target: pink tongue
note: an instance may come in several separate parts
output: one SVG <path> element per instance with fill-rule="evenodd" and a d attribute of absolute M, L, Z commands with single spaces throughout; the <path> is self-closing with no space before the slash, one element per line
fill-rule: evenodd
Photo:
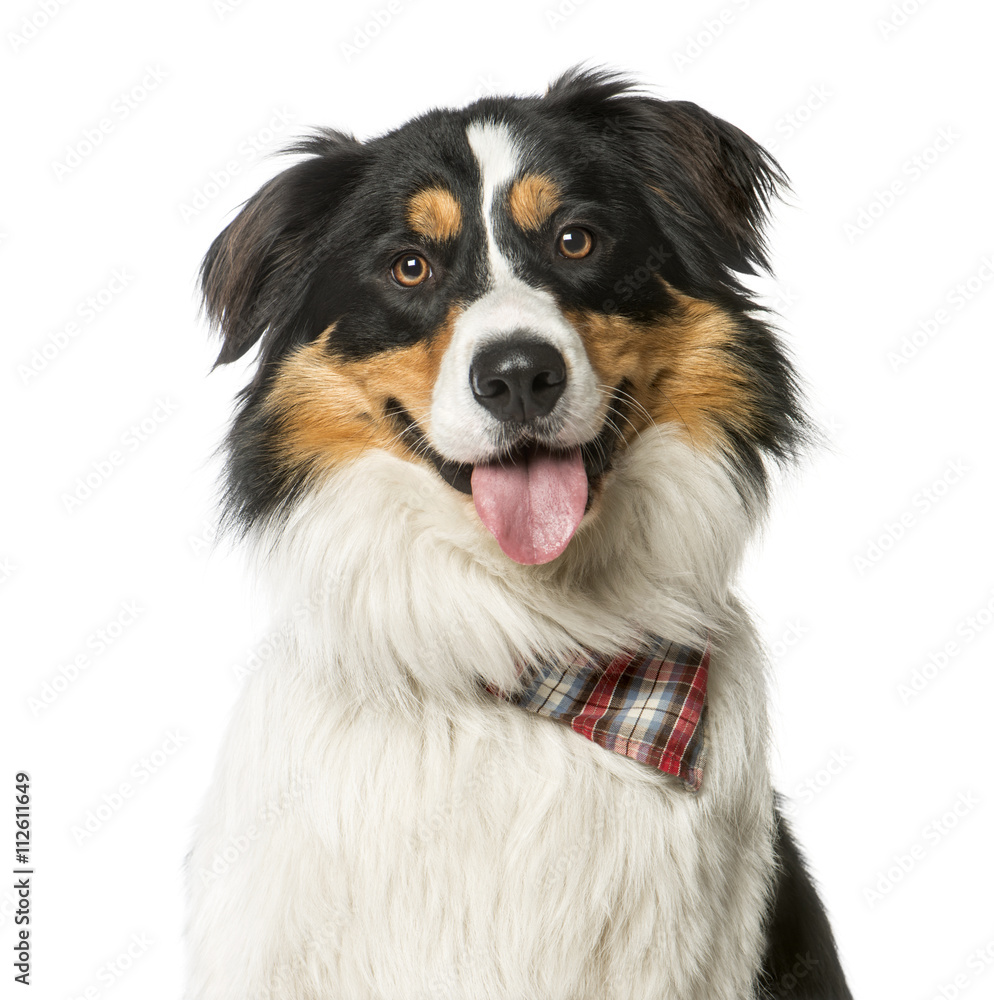
<path fill-rule="evenodd" d="M 492 463 L 474 466 L 471 478 L 471 489 L 477 511 L 483 523 L 494 536 L 505 554 L 519 563 L 531 565 L 549 562 L 563 552 L 575 532 L 585 512 L 588 490 L 587 477 L 579 448 L 557 455 L 537 449 L 514 462 Z"/>

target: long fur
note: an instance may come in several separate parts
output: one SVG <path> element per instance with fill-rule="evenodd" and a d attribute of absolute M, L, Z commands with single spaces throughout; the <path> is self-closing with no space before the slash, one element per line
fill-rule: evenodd
<path fill-rule="evenodd" d="M 477 542 L 463 510 L 444 511 L 445 495 L 431 473 L 371 454 L 359 470 L 329 482 L 277 537 L 260 540 L 289 633 L 284 656 L 251 680 L 222 755 L 217 784 L 190 866 L 193 873 L 196 996 L 318 996 L 326 988 L 343 997 L 390 996 L 442 996 L 524 997 L 647 996 L 691 998 L 742 997 L 762 953 L 762 928 L 771 864 L 772 795 L 765 764 L 765 697 L 760 655 L 743 613 L 727 594 L 744 527 L 741 503 L 724 474 L 662 431 L 633 451 L 600 521 L 580 545 L 616 554 L 599 566 L 579 558 L 550 566 L 547 580 L 468 557 Z M 634 614 L 663 634 L 691 640 L 705 628 L 720 639 L 709 692 L 711 747 L 706 788 L 696 797 L 660 784 L 648 772 L 480 693 L 479 676 L 513 688 L 515 660 L 539 649 L 554 656 L 578 641 L 596 647 L 625 640 Z M 259 837 L 218 879 L 196 877 L 254 824 Z M 391 510 L 400 490 L 409 513 L 399 520 Z M 290 799 L 269 824 L 259 818 L 285 798 Z"/>
<path fill-rule="evenodd" d="M 765 503 L 765 459 L 786 457 L 801 421 L 792 374 L 765 327 L 745 312 L 733 271 L 764 263 L 761 241 L 751 239 L 777 174 L 752 144 L 748 157 L 709 179 L 696 221 L 713 233 L 709 251 L 682 255 L 665 276 L 679 288 L 740 312 L 738 350 L 765 389 L 770 419 L 767 444 L 727 434 L 724 446 L 702 450 L 677 425 L 650 423 L 618 450 L 603 492 L 562 556 L 543 566 L 522 566 L 503 556 L 467 501 L 429 464 L 373 447 L 344 463 L 289 472 L 272 465 L 285 422 L 267 425 L 266 393 L 281 359 L 316 336 L 302 319 L 315 295 L 299 286 L 321 268 L 291 269 L 310 226 L 287 192 L 329 168 L 318 160 L 250 201 L 240 232 L 258 231 L 248 250 L 227 234 L 205 261 L 205 294 L 228 333 L 223 362 L 264 336 L 261 365 L 229 442 L 229 513 L 242 524 L 283 636 L 277 654 L 249 679 L 227 737 L 189 861 L 190 1000 L 419 1000 L 423 998 L 733 1000 L 778 996 L 791 955 L 777 917 L 778 902 L 794 900 L 794 923 L 821 907 L 779 816 L 769 777 L 764 662 L 754 629 L 732 585 Z M 646 630 L 692 646 L 710 637 L 709 752 L 705 782 L 697 793 L 484 692 L 483 681 L 514 690 L 520 663 L 630 645 Z M 611 75 L 573 73 L 544 98 L 556 113 L 582 119 L 628 91 Z M 742 134 L 682 106 L 669 109 L 672 169 L 683 177 L 688 133 L 709 128 L 715 158 Z M 662 102 L 636 103 L 614 106 L 639 145 L 660 127 Z M 352 141 L 330 135 L 328 154 L 348 161 L 346 188 L 362 173 Z M 826 923 L 813 939 L 825 969 L 838 965 Z M 737 198 L 747 206 L 732 224 L 717 221 Z M 669 177 L 670 207 L 690 198 Z M 276 318 L 281 287 L 291 306 L 282 325 Z M 337 213 L 339 193 L 323 196 L 322 209 Z"/>

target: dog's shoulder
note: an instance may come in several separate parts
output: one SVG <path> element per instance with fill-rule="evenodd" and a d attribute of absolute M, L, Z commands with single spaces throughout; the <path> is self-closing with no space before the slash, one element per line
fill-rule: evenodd
<path fill-rule="evenodd" d="M 775 893 L 767 930 L 767 950 L 759 980 L 758 997 L 762 1000 L 779 1000 L 788 996 L 795 1000 L 852 1000 L 841 965 L 829 920 L 804 859 L 780 808 L 776 812 L 775 850 L 777 862 Z"/>

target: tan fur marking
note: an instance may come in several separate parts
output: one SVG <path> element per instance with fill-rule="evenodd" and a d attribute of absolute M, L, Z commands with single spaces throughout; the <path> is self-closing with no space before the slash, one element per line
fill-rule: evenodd
<path fill-rule="evenodd" d="M 462 223 L 460 206 L 453 194 L 445 188 L 435 186 L 418 191 L 409 200 L 407 206 L 407 220 L 412 230 L 429 239 L 439 242 L 444 242 L 455 238 L 460 232 Z"/>
<path fill-rule="evenodd" d="M 523 177 L 514 182 L 509 195 L 509 210 L 512 218 L 519 227 L 525 230 L 538 230 L 559 207 L 561 203 L 558 187 L 548 176 L 537 174 L 531 174 Z"/>
<path fill-rule="evenodd" d="M 605 391 L 626 379 L 631 386 L 631 400 L 626 413 L 625 436 L 628 441 L 651 424 L 667 423 L 683 429 L 693 445 L 706 449 L 720 438 L 722 423 L 748 432 L 756 418 L 747 377 L 725 348 L 735 340 L 734 319 L 719 307 L 670 290 L 677 303 L 677 313 L 665 319 L 643 324 L 617 315 L 580 312 L 566 313 L 569 319 L 579 331 L 592 364 Z"/>
<path fill-rule="evenodd" d="M 289 466 L 307 465 L 328 470 L 355 458 L 369 448 L 380 448 L 410 461 L 411 451 L 400 439 L 396 422 L 384 414 L 387 399 L 397 399 L 424 432 L 428 430 L 432 394 L 442 358 L 451 339 L 458 309 L 451 309 L 442 327 L 431 337 L 407 347 L 398 347 L 359 361 L 341 361 L 328 351 L 328 343 L 335 333 L 331 326 L 316 341 L 300 348 L 283 361 L 265 405 L 279 420 L 282 460 Z"/>

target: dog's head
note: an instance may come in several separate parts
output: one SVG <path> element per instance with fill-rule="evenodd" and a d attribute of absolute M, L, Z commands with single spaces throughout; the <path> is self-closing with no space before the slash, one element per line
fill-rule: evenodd
<path fill-rule="evenodd" d="M 544 563 L 559 557 L 583 521 L 596 519 L 615 470 L 639 441 L 662 430 L 725 468 L 744 504 L 764 493 L 766 459 L 790 455 L 801 425 L 792 372 L 774 336 L 759 319 L 737 275 L 766 265 L 761 226 L 782 174 L 767 154 L 742 132 L 690 103 L 657 101 L 610 73 L 567 73 L 541 98 L 486 98 L 462 110 L 435 110 L 364 144 L 328 130 L 294 148 L 307 157 L 266 184 L 214 242 L 202 266 L 207 310 L 224 337 L 219 363 L 234 361 L 260 341 L 258 373 L 246 390 L 229 441 L 228 514 L 244 526 L 277 521 L 326 477 L 346 473 L 373 450 L 430 471 L 440 489 L 459 497 L 485 543 L 491 533 L 506 554 L 519 563 Z"/>

